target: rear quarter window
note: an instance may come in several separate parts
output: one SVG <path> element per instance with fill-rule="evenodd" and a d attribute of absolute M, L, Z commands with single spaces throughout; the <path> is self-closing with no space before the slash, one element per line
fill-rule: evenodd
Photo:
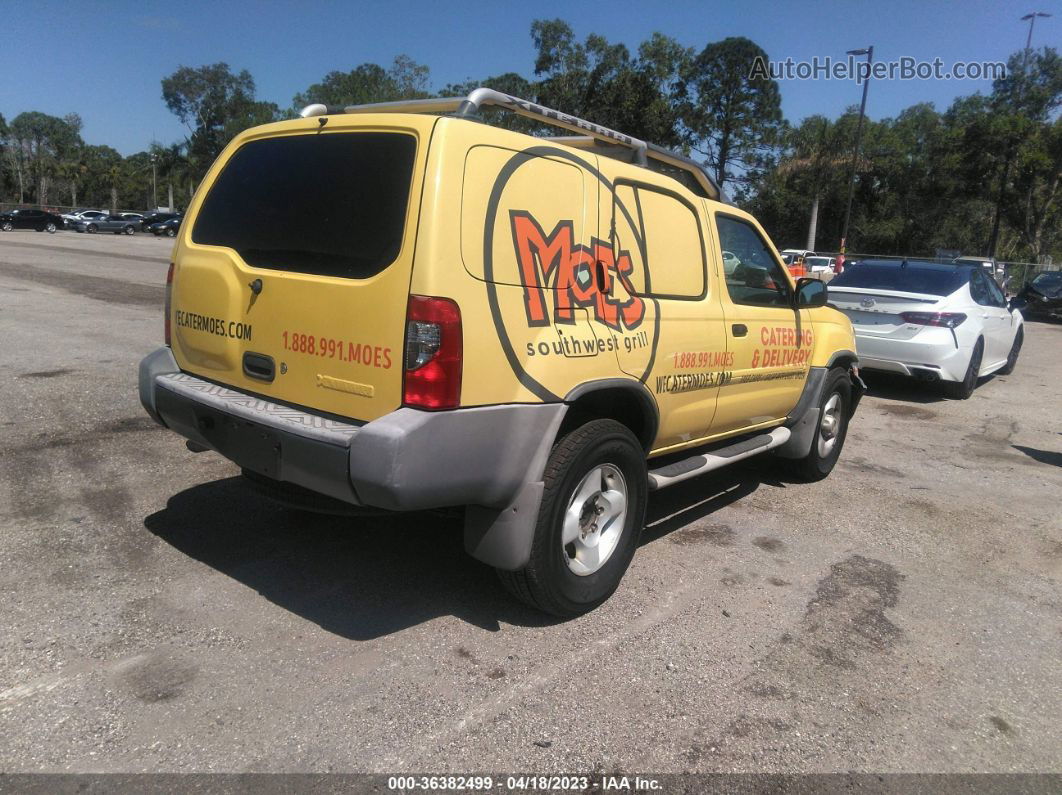
<path fill-rule="evenodd" d="M 251 141 L 240 148 L 226 163 L 199 210 L 192 233 L 193 243 L 233 248 L 252 267 L 357 279 L 375 276 L 395 260 L 402 246 L 416 147 L 415 137 L 402 133 L 353 132 L 288 136 Z"/>

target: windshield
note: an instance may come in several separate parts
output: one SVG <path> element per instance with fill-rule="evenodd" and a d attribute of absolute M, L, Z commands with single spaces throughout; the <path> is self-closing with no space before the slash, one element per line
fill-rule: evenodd
<path fill-rule="evenodd" d="M 1045 295 L 1056 296 L 1062 296 L 1062 271 L 1048 272 L 1037 275 L 1031 282 L 1031 286 L 1039 292 Z"/>
<path fill-rule="evenodd" d="M 888 290 L 942 296 L 950 295 L 969 281 L 971 272 L 968 268 L 909 262 L 904 266 L 896 262 L 880 262 L 862 261 L 846 269 L 830 282 L 830 289 L 841 287 Z"/>
<path fill-rule="evenodd" d="M 192 236 L 194 243 L 232 247 L 250 266 L 357 279 L 368 278 L 385 269 L 397 256 L 401 248 L 416 146 L 413 136 L 399 133 L 356 132 L 289 136 L 252 141 L 239 149 L 230 159 L 207 196 L 195 222 Z"/>

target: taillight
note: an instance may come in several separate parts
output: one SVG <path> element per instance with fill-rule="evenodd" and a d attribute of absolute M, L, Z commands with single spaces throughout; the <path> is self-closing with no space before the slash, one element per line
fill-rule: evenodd
<path fill-rule="evenodd" d="M 403 402 L 406 406 L 430 409 L 454 408 L 459 404 L 462 372 L 462 335 L 460 311 L 456 303 L 449 299 L 411 295 L 408 303 L 404 366 Z"/>
<path fill-rule="evenodd" d="M 901 319 L 908 323 L 920 325 L 954 328 L 960 325 L 968 316 L 962 313 L 904 312 L 900 314 Z"/>
<path fill-rule="evenodd" d="M 171 301 L 174 272 L 174 263 L 171 262 L 169 266 L 166 279 L 165 294 L 165 300 L 164 341 L 167 346 L 171 346 Z"/>

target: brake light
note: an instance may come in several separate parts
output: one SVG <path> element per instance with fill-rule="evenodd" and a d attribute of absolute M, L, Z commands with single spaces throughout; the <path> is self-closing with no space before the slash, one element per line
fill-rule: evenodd
<path fill-rule="evenodd" d="M 174 263 L 171 262 L 169 266 L 166 279 L 164 309 L 165 313 L 164 326 L 164 342 L 166 346 L 171 346 L 171 305 L 172 289 L 174 274 Z"/>
<path fill-rule="evenodd" d="M 404 366 L 403 405 L 429 409 L 455 408 L 459 403 L 462 372 L 462 356 L 463 344 L 460 311 L 456 303 L 449 299 L 411 295 L 408 303 Z"/>
<path fill-rule="evenodd" d="M 968 316 L 962 313 L 904 312 L 899 315 L 904 322 L 919 325 L 934 326 L 952 328 L 959 326 Z"/>

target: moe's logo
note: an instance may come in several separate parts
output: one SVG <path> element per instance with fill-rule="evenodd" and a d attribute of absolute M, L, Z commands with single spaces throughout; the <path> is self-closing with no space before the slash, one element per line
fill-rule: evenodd
<path fill-rule="evenodd" d="M 551 325 L 546 296 L 552 292 L 553 323 L 576 324 L 575 307 L 591 309 L 595 320 L 617 331 L 636 329 L 646 315 L 643 299 L 633 294 L 635 290 L 630 278 L 633 268 L 629 252 L 621 250 L 617 258 L 608 243 L 594 238 L 590 246 L 575 244 L 572 220 L 560 220 L 548 236 L 532 214 L 522 210 L 510 210 L 513 243 L 524 291 L 524 300 L 528 323 L 531 327 Z M 614 283 L 617 279 L 624 289 L 626 297 L 615 297 Z"/>

